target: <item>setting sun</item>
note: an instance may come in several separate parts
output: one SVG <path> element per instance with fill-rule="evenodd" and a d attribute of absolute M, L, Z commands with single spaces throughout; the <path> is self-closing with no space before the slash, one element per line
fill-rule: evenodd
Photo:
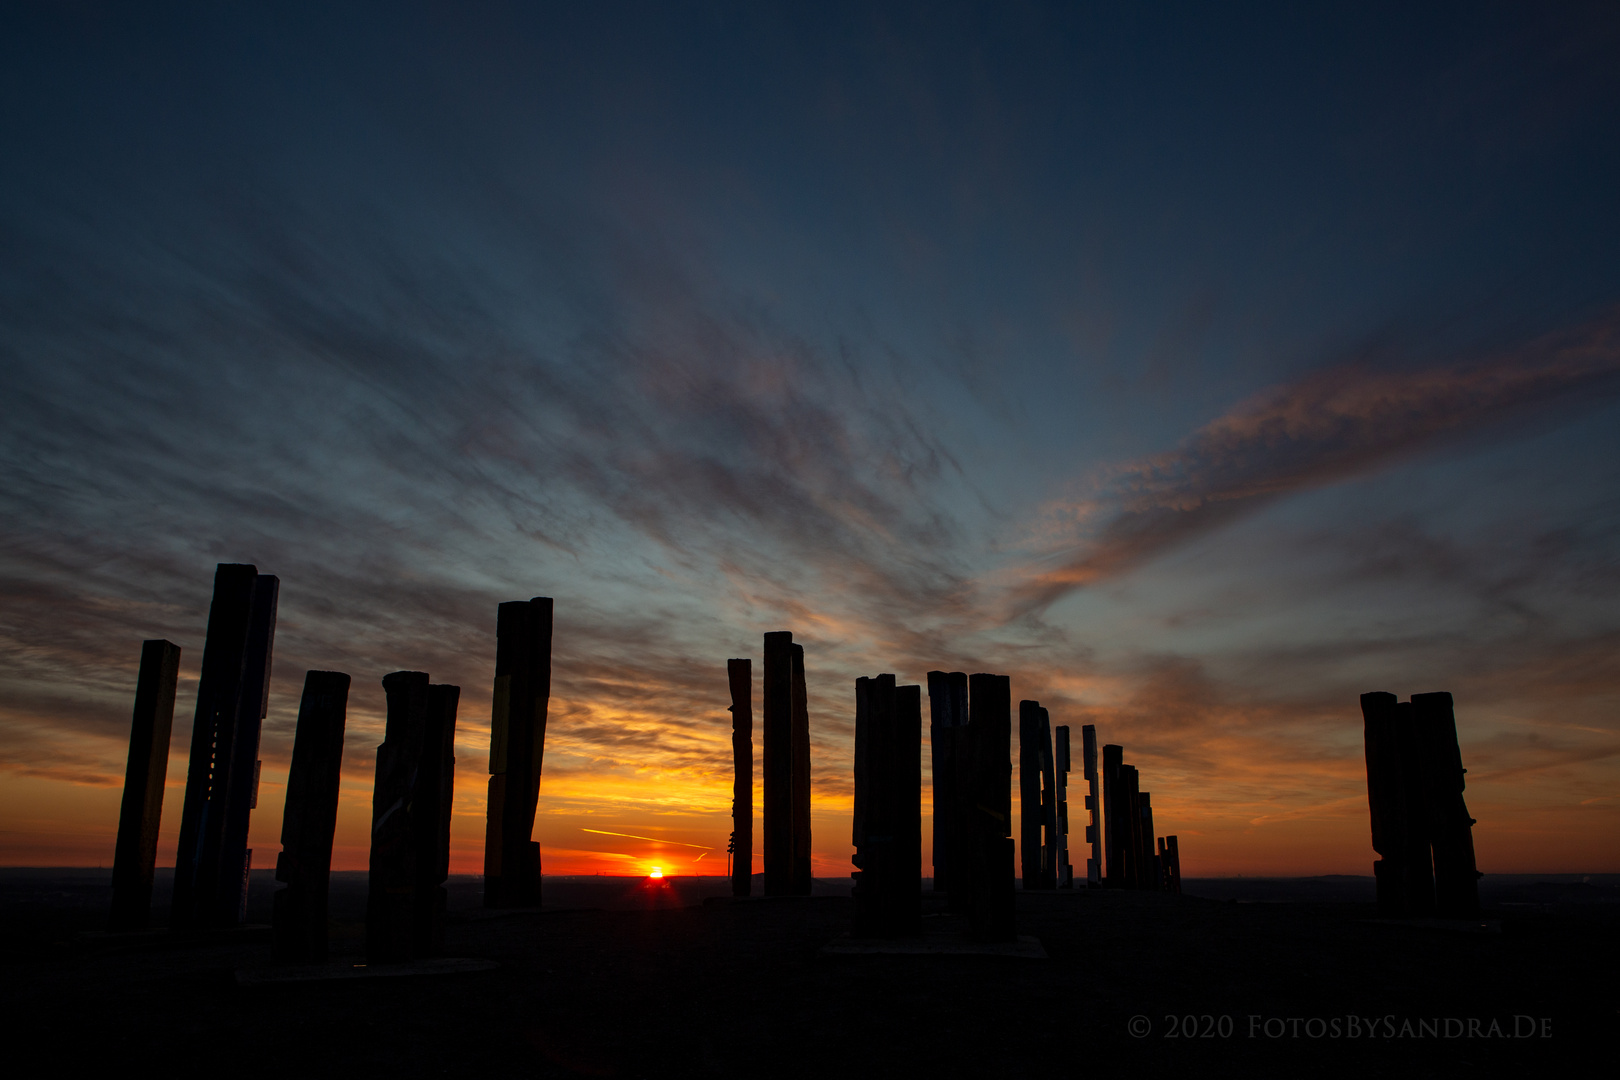
<path fill-rule="evenodd" d="M 661 868 L 654 866 L 648 876 L 654 879 L 658 879 L 664 876 Z"/>

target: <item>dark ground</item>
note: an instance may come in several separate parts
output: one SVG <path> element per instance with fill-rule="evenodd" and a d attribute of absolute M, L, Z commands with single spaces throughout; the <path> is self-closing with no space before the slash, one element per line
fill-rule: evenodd
<path fill-rule="evenodd" d="M 1041 938 L 1050 961 L 931 956 L 824 957 L 817 952 L 850 924 L 847 880 L 821 880 L 812 899 L 702 902 L 726 891 L 723 879 L 547 878 L 544 910 L 483 917 L 477 878 L 451 879 L 450 955 L 499 960 L 499 970 L 450 976 L 237 987 L 232 971 L 271 963 L 263 933 L 188 943 L 83 937 L 105 920 L 110 872 L 0 869 L 0 979 L 9 1075 L 133 1074 L 243 1076 L 811 1076 L 1077 1076 L 1115 1062 L 1129 1075 L 1370 1076 L 1540 1075 L 1567 1068 L 1610 1075 L 1620 1023 L 1620 876 L 1485 878 L 1481 896 L 1503 933 L 1474 935 L 1371 923 L 1371 878 L 1189 880 L 1187 897 L 1102 891 L 1019 895 L 1020 932 Z M 364 874 L 338 874 L 333 886 L 334 954 L 357 957 L 363 944 Z M 1444 1038 L 1448 1020 L 1512 1029 L 1550 1020 L 1551 1039 Z M 249 921 L 268 922 L 273 880 L 254 874 Z M 1167 1014 L 1193 1015 L 1196 1038 L 1170 1037 Z M 1349 1016 L 1376 1020 L 1377 1037 L 1346 1038 Z M 1152 1033 L 1133 1038 L 1129 1023 L 1144 1016 Z M 1407 1018 L 1420 1038 L 1395 1038 Z M 1438 1021 L 1438 1038 L 1417 1024 Z"/>

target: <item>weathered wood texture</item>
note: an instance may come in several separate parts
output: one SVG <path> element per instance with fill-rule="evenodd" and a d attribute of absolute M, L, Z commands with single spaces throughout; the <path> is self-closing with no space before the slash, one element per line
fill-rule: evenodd
<path fill-rule="evenodd" d="M 752 673 L 750 659 L 728 659 L 727 666 L 732 718 L 732 742 L 734 765 L 733 806 L 732 810 L 733 826 L 731 845 L 732 864 L 731 873 L 733 895 L 747 897 L 751 892 L 753 819 Z"/>
<path fill-rule="evenodd" d="M 257 798 L 259 736 L 267 704 L 279 584 L 275 576 L 260 574 L 249 564 L 218 564 L 211 604 L 191 740 L 176 862 L 171 927 L 179 931 L 238 924 L 245 916 L 247 873 L 252 861 L 246 845 L 250 815 Z"/>
<path fill-rule="evenodd" d="M 274 953 L 282 963 L 323 963 L 328 957 L 327 907 L 330 867 L 339 795 L 349 676 L 340 672 L 308 671 L 304 682 L 287 785 L 281 834 L 282 849 L 276 862 L 276 879 L 287 885 L 273 896 Z"/>
<path fill-rule="evenodd" d="M 809 896 L 812 890 L 811 855 L 812 839 L 811 816 L 811 764 L 807 696 L 803 645 L 793 644 L 791 657 L 791 709 L 792 847 L 790 892 L 795 895 Z"/>
<path fill-rule="evenodd" d="M 1087 793 L 1084 799 L 1084 804 L 1087 814 L 1084 839 L 1089 848 L 1086 866 L 1086 872 L 1088 887 L 1100 886 L 1102 882 L 1103 858 L 1103 838 L 1101 824 L 1102 809 L 1098 760 L 1098 747 L 1094 725 L 1082 725 L 1083 778 L 1087 781 Z"/>
<path fill-rule="evenodd" d="M 763 832 L 764 893 L 768 896 L 793 894 L 794 879 L 792 673 L 793 647 L 791 632 L 782 631 L 765 634 L 763 652 Z"/>
<path fill-rule="evenodd" d="M 1011 940 L 1016 937 L 1014 843 L 1011 834 L 1011 698 L 1009 677 L 977 672 L 971 675 L 969 709 L 970 779 L 964 802 L 968 809 L 968 839 L 971 850 L 971 899 L 968 918 L 974 936 L 987 940 Z"/>
<path fill-rule="evenodd" d="M 539 906 L 541 899 L 541 868 L 539 844 L 532 839 L 541 780 L 549 701 L 553 623 L 553 599 L 537 596 L 528 601 L 509 602 L 498 605 L 496 667 L 492 708 L 484 867 L 484 906 L 498 908 Z"/>
<path fill-rule="evenodd" d="M 167 640 L 156 639 L 143 642 L 133 713 L 113 872 L 113 899 L 108 928 L 114 931 L 145 929 L 150 920 L 151 898 L 176 692 L 180 648 Z"/>

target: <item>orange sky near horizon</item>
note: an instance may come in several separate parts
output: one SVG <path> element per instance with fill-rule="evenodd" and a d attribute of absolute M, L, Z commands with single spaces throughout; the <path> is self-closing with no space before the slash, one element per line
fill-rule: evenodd
<path fill-rule="evenodd" d="M 1234 736 L 1204 744 L 1211 760 L 1190 764 L 1133 752 L 1128 730 L 1099 723 L 1099 742 L 1122 741 L 1153 797 L 1157 833 L 1179 835 L 1184 877 L 1369 874 L 1372 861 L 1360 744 L 1360 717 L 1350 702 L 1333 753 L 1283 766 L 1258 752 L 1265 740 Z M 731 783 L 727 768 L 611 763 L 579 768 L 567 718 L 579 714 L 578 703 L 554 699 L 536 830 L 545 874 L 648 874 L 656 865 L 667 875 L 725 874 Z M 1599 873 L 1620 871 L 1620 798 L 1604 793 L 1598 763 L 1570 761 L 1543 764 L 1529 775 L 1504 765 L 1490 747 L 1472 747 L 1470 712 L 1459 702 L 1459 721 L 1479 866 L 1487 873 Z M 0 866 L 111 866 L 123 776 L 110 769 L 98 776 L 0 774 Z M 815 761 L 813 874 L 822 878 L 846 877 L 851 870 L 848 717 L 835 719 L 831 688 L 811 683 Z M 489 699 L 464 691 L 457 731 L 456 795 L 451 834 L 451 872 L 476 875 L 482 868 Z M 351 707 L 333 862 L 334 870 L 365 870 L 375 743 L 356 743 L 382 719 L 367 712 L 362 690 L 359 708 Z M 275 865 L 287 761 L 267 755 L 250 840 L 257 869 Z M 172 865 L 185 778 L 190 718 L 177 706 L 158 856 L 159 865 Z M 729 758 L 729 714 L 724 710 L 725 671 L 718 665 L 710 736 L 715 756 Z M 762 871 L 759 716 L 755 710 L 754 871 Z M 1078 835 L 1084 820 L 1084 779 L 1070 774 L 1071 825 Z M 932 855 L 925 730 L 923 830 L 925 874 Z M 660 717 L 645 713 L 617 717 L 621 724 L 657 726 Z M 98 758 L 111 766 L 123 748 L 105 739 Z M 1083 875 L 1084 846 L 1072 838 L 1071 860 Z M 291 687 L 277 680 L 272 696 L 291 694 Z M 1067 720 L 1054 708 L 1054 726 Z"/>

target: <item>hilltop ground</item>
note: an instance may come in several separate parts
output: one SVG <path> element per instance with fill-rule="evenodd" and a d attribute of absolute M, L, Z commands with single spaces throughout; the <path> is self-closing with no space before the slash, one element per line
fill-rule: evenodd
<path fill-rule="evenodd" d="M 456 976 L 237 986 L 233 972 L 269 966 L 269 942 L 261 932 L 181 945 L 161 937 L 118 940 L 83 935 L 103 923 L 110 874 L 98 871 L 0 870 L 4 1009 L 15 1076 L 134 1069 L 166 1076 L 625 1076 L 1078 1076 L 1112 1062 L 1132 1075 L 1493 1075 L 1572 1068 L 1620 1031 L 1620 878 L 1486 879 L 1485 905 L 1503 932 L 1471 934 L 1371 923 L 1370 878 L 1190 881 L 1186 897 L 1113 892 L 1019 893 L 1020 932 L 1038 937 L 1051 958 L 821 955 L 851 921 L 847 881 L 819 881 L 815 898 L 728 902 L 723 879 L 548 879 L 542 911 L 484 916 L 476 877 L 451 880 L 450 954 L 498 960 L 499 969 Z M 333 889 L 334 953 L 359 958 L 365 875 L 337 874 Z M 271 879 L 255 874 L 249 922 L 268 922 Z M 1470 1019 L 1487 1033 L 1494 1018 L 1502 1031 L 1538 1038 L 1466 1038 Z M 1151 1033 L 1132 1035 L 1134 1017 L 1144 1017 Z"/>

